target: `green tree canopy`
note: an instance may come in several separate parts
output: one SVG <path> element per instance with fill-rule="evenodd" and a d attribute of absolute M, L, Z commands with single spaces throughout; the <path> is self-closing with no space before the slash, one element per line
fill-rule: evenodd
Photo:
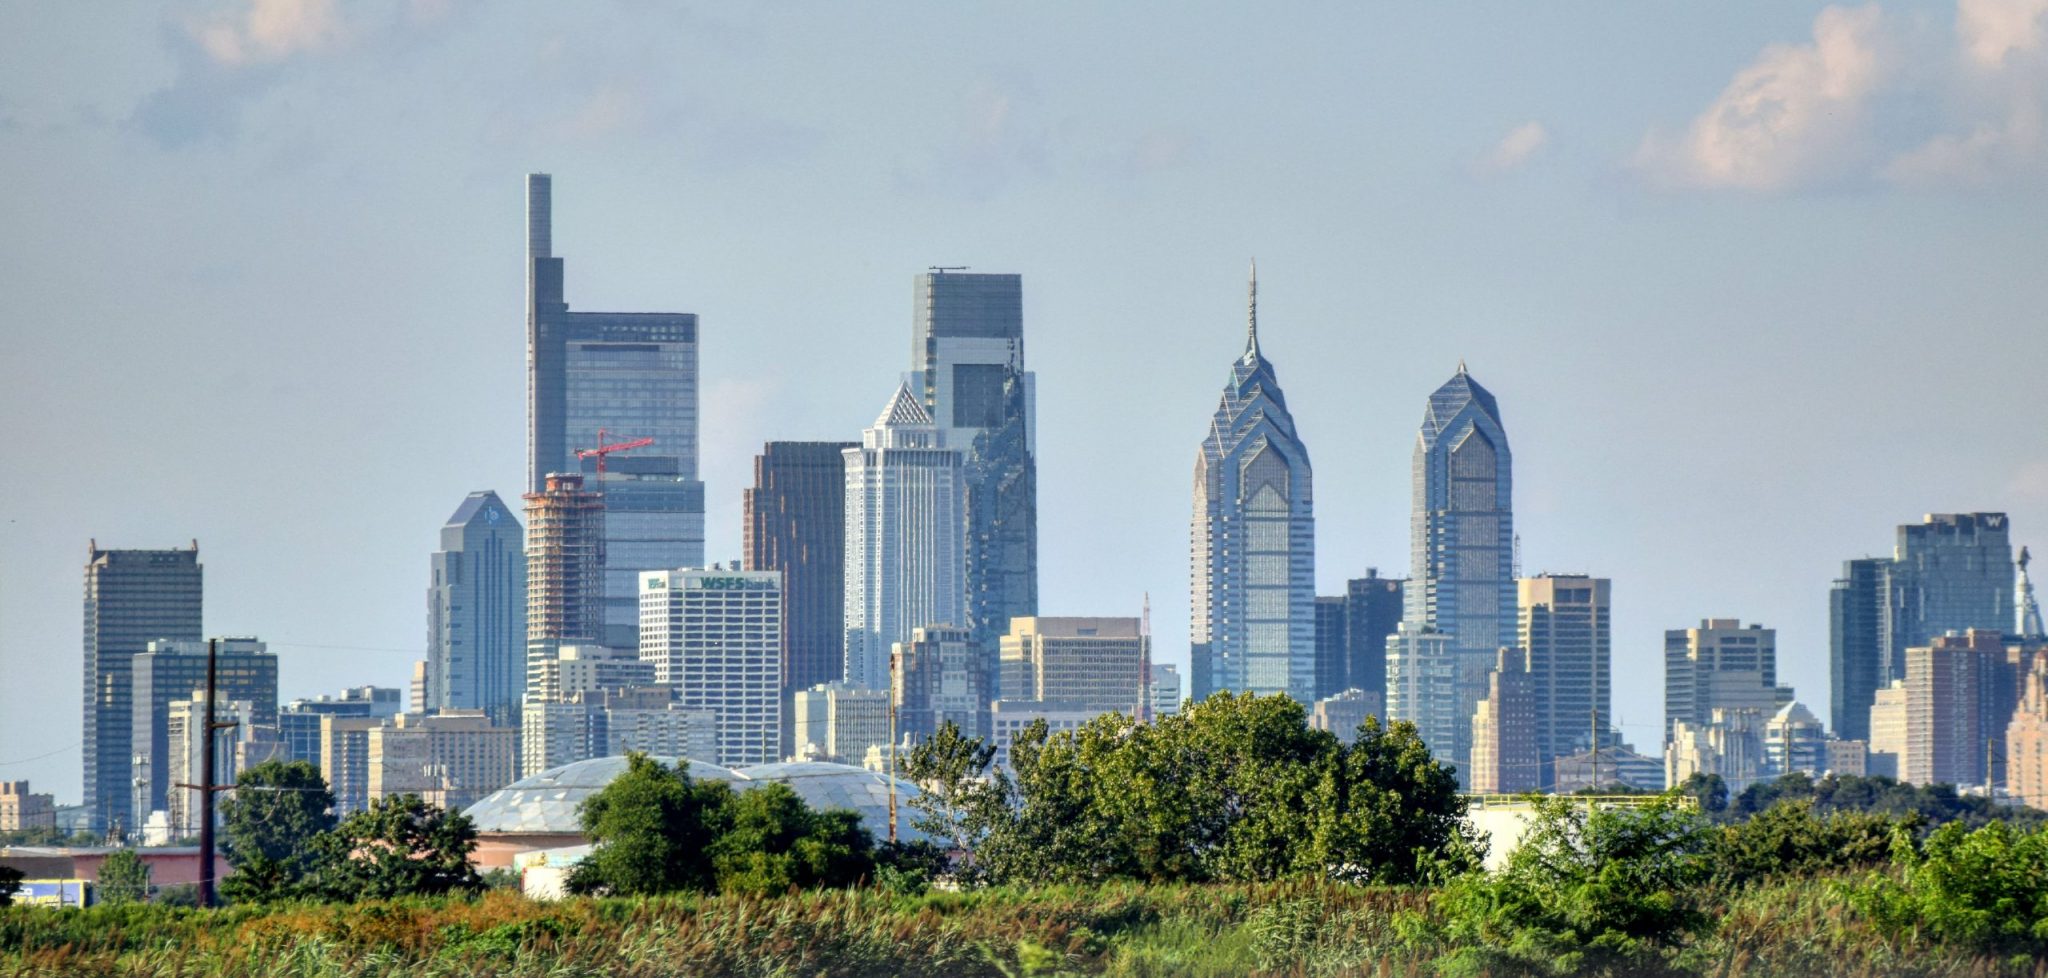
<path fill-rule="evenodd" d="M 108 905 L 119 905 L 142 902 L 148 898 L 151 882 L 151 869 L 136 851 L 129 849 L 119 849 L 106 855 L 99 866 L 96 888 L 99 902 Z"/>
<path fill-rule="evenodd" d="M 668 768 L 637 752 L 628 755 L 628 769 L 583 802 L 579 814 L 584 833 L 596 848 L 571 874 L 568 885 L 573 892 L 639 895 L 711 888 L 715 882 L 709 849 L 729 825 L 732 790 L 724 783 L 692 781 L 683 762 Z"/>
<path fill-rule="evenodd" d="M 225 854 L 236 871 L 222 882 L 222 895 L 235 902 L 288 898 L 299 894 L 315 867 L 314 839 L 335 827 L 334 800 L 317 768 L 306 762 L 267 761 L 240 772 L 233 790 L 221 802 Z"/>
<path fill-rule="evenodd" d="M 475 847 L 475 830 L 469 818 L 425 802 L 418 795 L 406 794 L 379 799 L 313 840 L 315 868 L 308 882 L 310 892 L 336 900 L 383 899 L 404 896 L 480 891 L 484 884 L 468 860 Z"/>
<path fill-rule="evenodd" d="M 1049 735 L 1040 724 L 1026 730 L 1010 747 L 1015 783 L 996 783 L 995 794 L 1009 794 L 1007 814 L 986 817 L 992 824 L 978 850 L 989 877 L 999 882 L 1076 882 L 1115 878 L 1188 881 L 1259 881 L 1298 875 L 1333 875 L 1391 883 L 1413 882 L 1448 853 L 1471 855 L 1453 770 L 1437 762 L 1408 723 L 1387 728 L 1369 720 L 1352 746 L 1309 726 L 1305 709 L 1287 696 L 1224 693 L 1146 725 L 1119 714 L 1104 714 L 1078 730 Z"/>
<path fill-rule="evenodd" d="M 855 812 L 843 809 L 814 811 L 786 784 L 772 783 L 739 794 L 730 804 L 729 828 L 712 844 L 711 855 L 719 890 L 768 896 L 796 888 L 850 886 L 870 874 L 873 868 L 873 841 Z"/>

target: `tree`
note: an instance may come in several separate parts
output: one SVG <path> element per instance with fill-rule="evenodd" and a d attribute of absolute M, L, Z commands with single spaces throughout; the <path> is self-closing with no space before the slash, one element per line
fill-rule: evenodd
<path fill-rule="evenodd" d="M 720 782 L 693 782 L 683 762 L 668 768 L 637 752 L 628 755 L 628 769 L 582 803 L 579 815 L 585 835 L 594 845 L 593 853 L 572 871 L 567 885 L 572 892 L 644 895 L 686 890 L 709 890 L 715 882 L 708 849 L 729 824 L 732 789 Z"/>
<path fill-rule="evenodd" d="M 334 830 L 322 834 L 313 841 L 315 868 L 308 880 L 310 892 L 336 900 L 385 899 L 403 896 L 480 891 L 484 885 L 468 859 L 475 847 L 475 830 L 470 818 L 425 802 L 416 794 L 383 797 L 340 823 Z"/>
<path fill-rule="evenodd" d="M 1695 772 L 1682 781 L 1676 789 L 1679 793 L 1693 797 L 1701 811 L 1711 814 L 1719 814 L 1728 808 L 1729 794 L 1726 782 L 1720 774 L 1704 774 Z"/>
<path fill-rule="evenodd" d="M 1810 799 L 1782 801 L 1746 820 L 1724 826 L 1719 830 L 1715 879 L 1725 885 L 1740 885 L 1777 875 L 1808 874 L 1877 865 L 1886 861 L 1896 832 L 1913 832 L 1923 821 L 1917 814 L 1896 820 L 1876 813 L 1836 812 L 1821 818 Z"/>
<path fill-rule="evenodd" d="M 23 872 L 12 867 L 0 866 L 0 907 L 5 907 L 11 904 L 14 894 L 18 892 L 24 876 Z"/>
<path fill-rule="evenodd" d="M 777 894 L 796 888 L 850 886 L 870 874 L 873 868 L 873 840 L 854 811 L 842 809 L 814 811 L 787 784 L 771 783 L 739 794 L 731 805 L 730 826 L 709 849 L 719 890 L 761 896 Z"/>
<path fill-rule="evenodd" d="M 1942 825 L 1918 848 L 1901 832 L 1893 845 L 1898 872 L 1874 872 L 1850 894 L 1852 904 L 1871 918 L 1880 930 L 1899 940 L 1932 939 L 1979 950 L 2008 953 L 2037 963 L 2048 950 L 2048 826 L 2026 831 L 1995 821 L 1973 831 L 1960 821 Z"/>
<path fill-rule="evenodd" d="M 225 852 L 235 872 L 223 881 L 222 892 L 231 901 L 262 901 L 287 898 L 300 894 L 309 874 L 315 869 L 313 839 L 335 827 L 334 800 L 317 768 L 306 762 L 267 761 L 244 770 L 237 778 L 236 787 L 221 803 Z"/>
<path fill-rule="evenodd" d="M 142 902 L 148 899 L 151 880 L 151 868 L 133 849 L 119 849 L 108 854 L 100 864 L 96 887 L 99 902 L 111 906 Z"/>
<path fill-rule="evenodd" d="M 1315 831 L 1316 864 L 1326 867 L 1356 867 L 1371 882 L 1403 884 L 1437 881 L 1475 868 L 1483 855 L 1465 823 L 1466 807 L 1452 769 L 1436 760 L 1412 723 L 1403 720 L 1385 728 L 1377 717 L 1369 717 L 1352 745 L 1343 750 L 1338 776 L 1326 776 L 1311 799 L 1318 813 Z"/>
<path fill-rule="evenodd" d="M 1010 780 L 1003 771 L 989 772 L 995 750 L 980 737 L 967 738 L 954 722 L 947 719 L 936 733 L 914 744 L 902 766 L 903 776 L 917 786 L 920 792 L 907 803 L 916 814 L 911 821 L 912 828 L 959 856 L 952 869 L 955 877 L 968 883 L 982 876 L 976 857 L 987 837 L 1005 823 L 1009 816 Z"/>
<path fill-rule="evenodd" d="M 1539 799 L 1535 816 L 1499 874 L 1467 874 L 1441 889 L 1435 898 L 1450 938 L 1464 958 L 1479 957 L 1479 972 L 1498 962 L 1561 975 L 1605 971 L 1630 974 L 1654 972 L 1668 962 L 1667 955 L 1706 920 L 1700 892 L 1712 871 L 1715 837 L 1710 821 L 1668 797 L 1641 806 L 1614 808 L 1571 798 Z"/>

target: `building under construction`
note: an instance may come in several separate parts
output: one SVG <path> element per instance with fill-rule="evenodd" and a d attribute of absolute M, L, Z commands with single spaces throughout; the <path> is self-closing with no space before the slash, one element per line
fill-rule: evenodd
<path fill-rule="evenodd" d="M 553 473 L 546 476 L 544 491 L 525 494 L 527 574 L 527 653 L 529 662 L 549 656 L 560 645 L 596 644 L 602 639 L 605 509 L 601 493 L 585 489 L 582 475 Z"/>

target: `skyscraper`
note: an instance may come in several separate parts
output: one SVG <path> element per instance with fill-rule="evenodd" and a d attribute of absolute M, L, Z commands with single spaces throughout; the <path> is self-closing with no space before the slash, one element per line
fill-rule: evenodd
<path fill-rule="evenodd" d="M 83 789 L 88 828 L 100 833 L 117 824 L 125 831 L 137 831 L 140 817 L 133 809 L 134 781 L 141 772 L 134 770 L 132 659 L 147 650 L 149 641 L 161 639 L 201 639 L 203 575 L 195 541 L 190 550 L 102 550 L 92 541 L 85 570 L 83 613 Z"/>
<path fill-rule="evenodd" d="M 1314 694 L 1318 700 L 1338 693 L 1349 687 L 1347 652 L 1347 595 L 1318 595 L 1315 599 L 1315 675 Z"/>
<path fill-rule="evenodd" d="M 1536 744 L 1543 775 L 1541 785 L 1553 785 L 1555 759 L 1606 745 L 1611 718 L 1610 580 L 1580 575 L 1541 575 L 1518 580 L 1518 644 L 1527 654 L 1535 704 Z"/>
<path fill-rule="evenodd" d="M 1149 657 L 1149 636 L 1144 635 L 1139 618 L 1095 617 L 1036 617 L 1016 618 L 1002 641 L 1000 686 L 1004 700 L 1035 700 L 1105 712 L 1133 713 L 1145 695 L 1149 684 L 1143 665 Z"/>
<path fill-rule="evenodd" d="M 718 763 L 732 766 L 768 763 L 779 759 L 782 723 L 781 668 L 783 607 L 780 575 L 774 571 L 679 570 L 641 574 L 642 657 L 655 665 L 655 682 L 676 687 L 676 700 L 684 710 L 709 712 L 717 716 Z"/>
<path fill-rule="evenodd" d="M 598 644 L 604 631 L 603 578 L 606 512 L 600 495 L 584 489 L 581 475 L 551 474 L 546 479 L 543 491 L 526 494 L 526 653 L 528 661 L 550 658 L 560 644 Z M 638 647 L 636 640 L 625 647 Z"/>
<path fill-rule="evenodd" d="M 1838 738 L 1868 740 L 1870 736 L 1870 711 L 1877 691 L 1901 676 L 1894 675 L 1893 658 L 1888 647 L 1886 614 L 1892 561 L 1885 558 L 1862 558 L 1845 561 L 1841 577 L 1834 581 L 1830 593 L 1830 663 L 1831 725 Z"/>
<path fill-rule="evenodd" d="M 896 707 L 898 734 L 918 741 L 935 733 L 949 720 L 967 737 L 988 735 L 991 689 L 996 680 L 989 662 L 967 629 L 940 627 L 914 628 L 912 640 L 894 645 L 895 664 L 892 695 Z"/>
<path fill-rule="evenodd" d="M 1249 288 L 1248 334 L 1245 350 L 1236 361 L 1195 463 L 1191 541 L 1191 639 L 1192 697 L 1198 701 L 1221 689 L 1288 694 L 1304 705 L 1314 702 L 1315 660 L 1314 528 L 1311 464 L 1287 407 L 1272 364 L 1262 354 L 1257 333 L 1255 266 Z"/>
<path fill-rule="evenodd" d="M 1830 594 L 1831 627 L 1830 666 L 1832 726 L 1839 737 L 1861 739 L 1869 735 L 1869 711 L 1877 689 L 1904 678 L 1906 649 L 1927 646 L 1936 636 L 1973 629 L 2011 630 L 2020 611 L 2006 515 L 2001 513 L 1927 514 L 1922 523 L 1899 525 L 1891 558 L 1865 558 L 1847 561 Z"/>
<path fill-rule="evenodd" d="M 1368 568 L 1366 577 L 1348 580 L 1346 598 L 1346 686 L 1383 696 L 1386 689 L 1386 639 L 1394 634 L 1403 616 L 1404 579 L 1381 578 L 1376 568 Z"/>
<path fill-rule="evenodd" d="M 961 454 L 946 447 L 930 415 L 907 387 L 900 387 L 873 425 L 864 431 L 861 447 L 844 450 L 845 477 L 844 672 L 847 682 L 867 689 L 889 689 L 889 653 L 895 643 L 910 640 L 914 628 L 938 625 L 961 626 L 965 613 Z"/>
<path fill-rule="evenodd" d="M 137 763 L 137 815 L 145 819 L 153 811 L 166 810 L 175 794 L 167 721 L 171 705 L 204 690 L 207 678 L 209 643 L 192 640 L 153 640 L 145 652 L 132 658 L 132 686 L 131 739 Z M 216 699 L 224 715 L 228 701 L 244 701 L 252 712 L 249 722 L 271 728 L 278 724 L 278 661 L 263 642 L 253 638 L 222 638 L 215 640 Z"/>
<path fill-rule="evenodd" d="M 698 477 L 698 323 L 695 314 L 571 312 L 564 296 L 564 261 L 552 254 L 550 176 L 532 173 L 527 177 L 528 241 L 529 492 L 544 491 L 549 473 L 585 473 L 591 490 L 605 495 L 604 634 L 592 637 L 617 648 L 633 645 L 638 620 L 637 571 L 702 565 L 704 537 L 704 496 Z M 597 447 L 601 440 L 652 439 L 652 444 L 605 460 L 602 466 L 576 452 Z"/>
<path fill-rule="evenodd" d="M 769 442 L 754 460 L 754 486 L 744 491 L 743 566 L 746 570 L 778 571 L 783 577 L 785 611 L 783 679 L 785 699 L 796 690 L 843 679 L 844 656 L 846 493 L 845 452 L 859 447 L 855 442 Z M 795 744 L 784 742 L 783 754 L 792 753 Z"/>
<path fill-rule="evenodd" d="M 2048 629 L 2044 629 L 2043 617 L 2029 573 L 2030 555 L 2027 548 L 2022 547 L 2017 563 L 2016 600 L 2016 635 L 2024 641 L 2038 642 L 2048 637 Z"/>
<path fill-rule="evenodd" d="M 1481 794 L 1533 791 L 1542 787 L 1539 719 L 1544 709 L 1539 702 L 1539 678 L 1532 673 L 1531 657 L 1526 650 L 1503 648 L 1497 651 L 1496 667 L 1489 673 L 1487 696 L 1481 700 L 1470 721 L 1472 726 L 1471 769 L 1465 781 L 1470 791 Z"/>
<path fill-rule="evenodd" d="M 1449 637 L 1425 625 L 1420 627 L 1404 620 L 1387 640 L 1386 696 L 1385 701 L 1388 721 L 1410 721 L 1435 759 L 1458 769 L 1461 783 L 1469 783 L 1470 720 L 1476 708 L 1463 709 L 1458 692 L 1458 661 Z"/>
<path fill-rule="evenodd" d="M 912 385 L 940 432 L 942 445 L 961 451 L 964 489 L 966 626 L 990 658 L 1013 617 L 1030 616 L 1037 611 L 1034 376 L 1025 369 L 1020 275 L 976 274 L 936 269 L 915 278 Z"/>
<path fill-rule="evenodd" d="M 440 530 L 440 550 L 432 555 L 428 608 L 429 637 L 425 697 L 428 710 L 484 710 L 499 724 L 511 724 L 516 718 L 526 675 L 526 561 L 522 529 L 510 510 L 493 491 L 471 492 Z"/>
<path fill-rule="evenodd" d="M 1942 634 L 1978 629 L 2003 631 L 2013 626 L 2014 561 L 2004 513 L 1928 514 L 1921 524 L 1899 525 L 1894 558 L 1892 562 L 1889 601 L 1891 651 L 1895 662 L 1903 662 L 1906 649 L 1926 646 Z"/>
<path fill-rule="evenodd" d="M 1500 647 L 1513 641 L 1516 616 L 1511 453 L 1496 399 L 1469 374 L 1461 361 L 1454 376 L 1430 395 L 1412 457 L 1411 576 L 1405 591 L 1405 618 L 1446 635 L 1455 659 L 1459 740 L 1469 738 L 1469 718 L 1486 689 L 1487 677 Z M 1462 758 L 1463 743 L 1448 756 Z"/>
<path fill-rule="evenodd" d="M 1706 619 L 1696 628 L 1667 630 L 1665 649 L 1665 734 L 1668 742 L 1678 721 L 1702 727 L 1712 722 L 1714 709 L 1758 711 L 1758 726 L 1791 698 L 1791 691 L 1776 686 L 1775 631 L 1754 623 L 1745 627 L 1738 619 Z"/>
<path fill-rule="evenodd" d="M 1971 629 L 1960 635 L 1944 635 L 1907 650 L 1905 683 L 1906 744 L 1899 765 L 1899 780 L 1914 784 L 1984 784 L 1988 744 L 2004 741 L 2013 713 L 1997 709 L 1999 673 L 2007 664 L 2006 650 L 1999 631 Z"/>

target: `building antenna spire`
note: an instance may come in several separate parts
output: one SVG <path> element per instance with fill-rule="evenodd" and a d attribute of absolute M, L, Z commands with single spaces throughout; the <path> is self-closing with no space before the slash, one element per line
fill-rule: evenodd
<path fill-rule="evenodd" d="M 2021 639 L 2036 640 L 2045 638 L 2042 615 L 2028 568 L 2031 558 L 2028 548 L 2022 547 L 2017 563 L 2017 599 L 2018 625 Z"/>
<path fill-rule="evenodd" d="M 1260 355 L 1257 332 L 1257 304 L 1256 259 L 1252 258 L 1250 265 L 1248 292 L 1248 341 L 1246 355 L 1248 361 L 1257 359 Z"/>

